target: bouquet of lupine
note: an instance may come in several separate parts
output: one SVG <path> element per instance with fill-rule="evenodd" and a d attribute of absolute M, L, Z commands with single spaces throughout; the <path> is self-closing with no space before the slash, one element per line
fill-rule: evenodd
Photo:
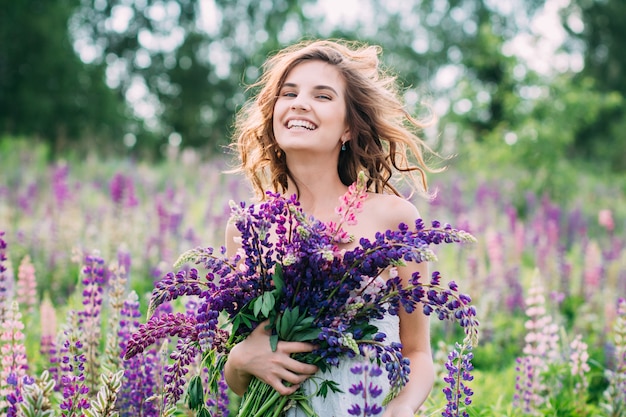
<path fill-rule="evenodd" d="M 336 223 L 325 223 L 304 215 L 295 196 L 287 198 L 269 192 L 267 200 L 257 205 L 231 204 L 232 218 L 241 236 L 241 249 L 235 257 L 226 257 L 224 247 L 218 255 L 213 248 L 192 249 L 180 257 L 175 267 L 191 263 L 201 266 L 206 272 L 203 277 L 195 267 L 168 274 L 157 284 L 152 294 L 147 323 L 141 325 L 128 344 L 126 358 L 132 357 L 161 338 L 179 337 L 178 352 L 171 356 L 182 363 L 171 368 L 177 370 L 170 378 L 169 402 L 177 402 L 183 394 L 184 373 L 179 370 L 198 354 L 210 375 L 204 386 L 199 375 L 190 379 L 187 398 L 188 405 L 200 415 L 209 415 L 205 393 L 218 391 L 218 383 L 230 348 L 244 339 L 262 322 L 271 333 L 270 344 L 274 350 L 279 340 L 315 343 L 316 351 L 296 356 L 298 360 L 317 365 L 322 372 L 338 365 L 342 358 L 362 355 L 386 371 L 391 388 L 382 405 L 396 396 L 409 379 L 408 358 L 403 358 L 400 343 L 385 343 L 386 336 L 372 322 L 389 314 L 397 315 L 401 307 L 411 313 L 419 304 L 427 316 L 435 312 L 441 320 L 456 320 L 466 331 L 465 345 L 472 346 L 477 340 L 476 312 L 468 296 L 460 293 L 454 281 L 442 286 L 440 273 L 434 271 L 427 281 L 416 272 L 404 287 L 395 269 L 409 262 L 425 262 L 437 259 L 430 246 L 442 243 L 475 241 L 470 234 L 436 222 L 427 228 L 419 218 L 412 227 L 401 223 L 397 230 L 378 233 L 373 240 L 361 239 L 353 250 L 341 250 L 338 244 L 350 242 L 352 238 L 344 230 L 344 225 L 353 224 L 366 196 L 365 180 L 363 174 L 341 199 L 337 212 L 341 220 Z M 315 415 L 301 389 L 290 396 L 281 396 L 270 386 L 254 377 L 241 402 L 239 413 L 241 417 L 279 416 L 288 404 L 298 406 L 309 416 Z M 448 396 L 450 410 L 458 410 L 464 382 L 469 380 L 468 356 L 464 355 L 462 365 L 450 364 Z M 181 313 L 150 317 L 159 305 L 185 295 L 201 299 L 195 316 Z M 333 380 L 324 380 L 313 395 L 324 395 L 339 388 Z M 386 270 L 390 271 L 388 280 L 378 278 Z"/>

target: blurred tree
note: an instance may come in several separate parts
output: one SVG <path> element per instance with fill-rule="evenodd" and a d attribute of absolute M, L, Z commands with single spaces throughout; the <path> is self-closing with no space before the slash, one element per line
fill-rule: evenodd
<path fill-rule="evenodd" d="M 261 1 L 239 1 L 219 0 L 201 3 L 189 0 L 166 1 L 158 0 L 83 0 L 82 7 L 76 15 L 77 31 L 91 45 L 99 50 L 97 60 L 115 69 L 108 79 L 109 84 L 120 91 L 128 100 L 136 114 L 147 122 L 135 129 L 139 139 L 138 146 L 163 147 L 171 138 L 170 143 L 196 147 L 208 146 L 214 150 L 220 150 L 228 141 L 235 111 L 245 100 L 244 86 L 255 80 L 259 73 L 259 67 L 268 54 L 288 42 L 296 40 L 306 33 L 313 33 L 314 21 L 303 14 L 302 6 L 312 2 L 295 0 Z M 146 130 L 153 133 L 153 140 L 144 145 L 139 135 Z"/>
<path fill-rule="evenodd" d="M 625 124 L 622 110 L 624 58 L 617 52 L 624 36 L 617 23 L 624 8 L 622 0 L 573 0 L 566 10 L 584 21 L 584 30 L 570 30 L 580 41 L 574 46 L 586 51 L 586 69 L 575 79 L 573 72 L 540 77 L 519 57 L 512 41 L 522 34 L 534 36 L 530 21 L 546 1 L 495 2 L 484 0 L 429 0 L 411 1 L 361 0 L 355 13 L 333 25 L 326 24 L 319 0 L 208 0 L 201 2 L 190 0 L 28 0 L 10 3 L 0 30 L 0 99 L 1 121 L 4 131 L 41 134 L 68 139 L 85 132 L 119 132 L 119 98 L 125 99 L 134 122 L 126 125 L 127 135 L 118 134 L 114 144 L 158 151 L 168 144 L 210 148 L 214 153 L 228 142 L 235 112 L 249 94 L 244 87 L 255 81 L 268 54 L 300 38 L 333 37 L 361 40 L 383 46 L 383 59 L 404 84 L 408 111 L 422 113 L 424 99 L 441 118 L 440 133 L 429 136 L 434 147 L 453 154 L 465 143 L 480 143 L 497 158 L 552 168 L 563 155 L 611 159 L 616 167 L 626 164 L 611 147 L 626 150 L 621 129 Z M 574 124 L 567 116 L 580 115 Z M 566 19 L 566 27 L 576 19 Z"/>
<path fill-rule="evenodd" d="M 626 171 L 626 107 L 623 102 L 626 95 L 626 55 L 623 50 L 626 43 L 626 31 L 623 26 L 626 19 L 626 3 L 622 0 L 574 0 L 563 11 L 563 23 L 574 41 L 570 43 L 572 49 L 583 49 L 585 67 L 575 80 L 578 85 L 587 87 L 593 95 L 601 92 L 602 106 L 593 119 L 579 129 L 576 136 L 576 155 L 596 161 L 603 161 L 616 171 Z"/>
<path fill-rule="evenodd" d="M 104 66 L 86 65 L 80 61 L 74 52 L 68 34 L 68 20 L 77 6 L 78 0 L 24 0 L 3 2 L 3 10 L 0 14 L 0 131 L 5 134 L 26 135 L 45 138 L 51 142 L 53 151 L 71 144 L 76 145 L 76 140 L 107 138 L 120 134 L 124 125 L 123 108 L 119 99 L 103 82 Z"/>

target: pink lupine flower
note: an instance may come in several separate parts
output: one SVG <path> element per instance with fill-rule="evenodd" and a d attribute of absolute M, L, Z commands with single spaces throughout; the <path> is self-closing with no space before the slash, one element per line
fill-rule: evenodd
<path fill-rule="evenodd" d="M 56 390 L 60 389 L 59 364 L 58 348 L 55 340 L 56 336 L 57 327 L 56 312 L 49 298 L 45 297 L 42 301 L 39 308 L 40 310 L 41 332 L 40 353 L 44 359 L 46 357 L 49 363 L 48 369 L 51 379 L 56 382 L 55 387 Z"/>
<path fill-rule="evenodd" d="M 352 241 L 353 237 L 346 232 L 343 228 L 344 224 L 349 225 L 354 225 L 357 223 L 356 214 L 362 210 L 362 206 L 364 201 L 368 196 L 366 188 L 366 179 L 364 173 L 360 171 L 358 180 L 349 186 L 348 192 L 339 198 L 340 204 L 335 211 L 340 217 L 342 221 L 338 223 L 332 221 L 327 224 L 327 233 L 337 242 L 344 243 L 348 243 Z"/>
<path fill-rule="evenodd" d="M 584 273 L 583 273 L 585 292 L 587 296 L 597 293 L 600 288 L 601 281 L 603 274 L 603 263 L 602 254 L 597 242 L 591 240 L 585 249 L 584 260 Z"/>
<path fill-rule="evenodd" d="M 525 236 L 526 232 L 525 227 L 523 222 L 518 220 L 515 224 L 513 234 L 514 238 L 515 252 L 515 259 L 520 263 L 525 247 Z"/>
<path fill-rule="evenodd" d="M 600 225 L 601 226 L 605 228 L 609 233 L 613 233 L 615 225 L 612 213 L 613 212 L 609 209 L 603 209 L 598 212 L 598 221 Z"/>
<path fill-rule="evenodd" d="M 516 378 L 516 392 L 514 398 L 514 405 L 527 413 L 531 413 L 539 407 L 546 399 L 540 394 L 545 388 L 540 374 L 548 369 L 549 365 L 558 359 L 558 327 L 546 312 L 545 305 L 545 299 L 541 285 L 537 283 L 529 291 L 529 295 L 526 300 L 527 304 L 526 314 L 529 318 L 525 325 L 527 332 L 525 339 L 526 344 L 523 349 L 524 356 L 517 359 L 518 364 L 517 368 L 518 374 Z"/>
<path fill-rule="evenodd" d="M 590 367 L 588 363 L 589 358 L 588 349 L 588 345 L 582 341 L 582 335 L 577 335 L 570 345 L 571 352 L 570 353 L 570 358 L 571 372 L 572 376 L 577 377 L 576 385 L 575 385 L 574 390 L 577 396 L 583 396 L 587 388 L 588 383 L 585 375 L 590 371 Z"/>
<path fill-rule="evenodd" d="M 22 316 L 17 302 L 13 301 L 6 313 L 5 319 L 2 323 L 2 332 L 0 335 L 0 351 L 2 367 L 0 371 L 0 409 L 7 409 L 8 415 L 16 415 L 17 409 L 17 403 L 21 402 L 21 391 L 28 366 L 24 341 L 25 337 L 23 333 L 24 325 L 21 320 Z M 6 403 L 3 401 L 9 397 L 15 399 Z"/>
<path fill-rule="evenodd" d="M 18 302 L 29 314 L 33 312 L 37 299 L 35 269 L 28 254 L 22 260 L 18 268 L 18 276 L 16 296 Z"/>
<path fill-rule="evenodd" d="M 504 267 L 504 255 L 503 246 L 504 248 L 503 236 L 499 233 L 498 233 L 489 230 L 486 234 L 487 250 L 489 258 L 491 268 L 496 275 L 501 275 Z"/>

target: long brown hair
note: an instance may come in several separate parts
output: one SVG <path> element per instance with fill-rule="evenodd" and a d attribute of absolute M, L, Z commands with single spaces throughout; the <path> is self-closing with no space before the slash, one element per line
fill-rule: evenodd
<path fill-rule="evenodd" d="M 285 192 L 290 175 L 284 154 L 279 148 L 274 135 L 272 120 L 276 98 L 289 72 L 297 65 L 306 60 L 319 60 L 335 66 L 346 81 L 346 118 L 351 138 L 346 144 L 347 149 L 340 153 L 337 169 L 340 179 L 347 186 L 356 181 L 359 172 L 364 171 L 368 178 L 368 190 L 379 193 L 390 192 L 399 195 L 398 190 L 390 181 L 394 171 L 402 172 L 410 177 L 414 186 L 422 193 L 428 190 L 426 172 L 433 171 L 424 162 L 423 149 L 431 151 L 416 133 L 425 126 L 410 115 L 405 109 L 399 94 L 395 77 L 389 75 L 381 68 L 379 58 L 381 47 L 345 41 L 320 40 L 302 42 L 288 47 L 269 58 L 264 64 L 262 77 L 249 88 L 258 89 L 258 94 L 248 101 L 237 115 L 233 146 L 239 157 L 239 164 L 235 171 L 244 173 L 249 178 L 258 197 L 263 198 L 267 189 L 277 192 Z M 412 153 L 415 162 L 409 161 Z"/>

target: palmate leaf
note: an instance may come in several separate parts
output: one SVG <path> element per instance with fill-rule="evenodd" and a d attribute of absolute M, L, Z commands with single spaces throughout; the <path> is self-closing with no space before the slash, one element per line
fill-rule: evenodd
<path fill-rule="evenodd" d="M 282 314 L 277 317 L 275 326 L 278 337 L 282 340 L 291 341 L 310 341 L 316 339 L 321 330 L 314 326 L 314 318 L 307 315 L 307 311 L 300 313 L 299 305 L 294 307 L 295 308 L 285 310 Z"/>
<path fill-rule="evenodd" d="M 256 318 L 253 314 L 247 313 L 245 311 L 241 311 L 231 319 L 229 322 L 224 324 L 223 328 L 227 328 L 229 323 L 232 326 L 231 331 L 231 335 L 233 336 L 237 335 L 237 332 L 240 326 L 244 326 L 250 329 L 254 328 L 253 327 L 253 322 L 256 322 Z"/>
<path fill-rule="evenodd" d="M 329 392 L 336 393 L 343 393 L 344 391 L 339 388 L 339 384 L 337 382 L 330 380 L 324 380 L 319 386 L 314 396 L 321 396 L 322 398 L 326 398 Z"/>

